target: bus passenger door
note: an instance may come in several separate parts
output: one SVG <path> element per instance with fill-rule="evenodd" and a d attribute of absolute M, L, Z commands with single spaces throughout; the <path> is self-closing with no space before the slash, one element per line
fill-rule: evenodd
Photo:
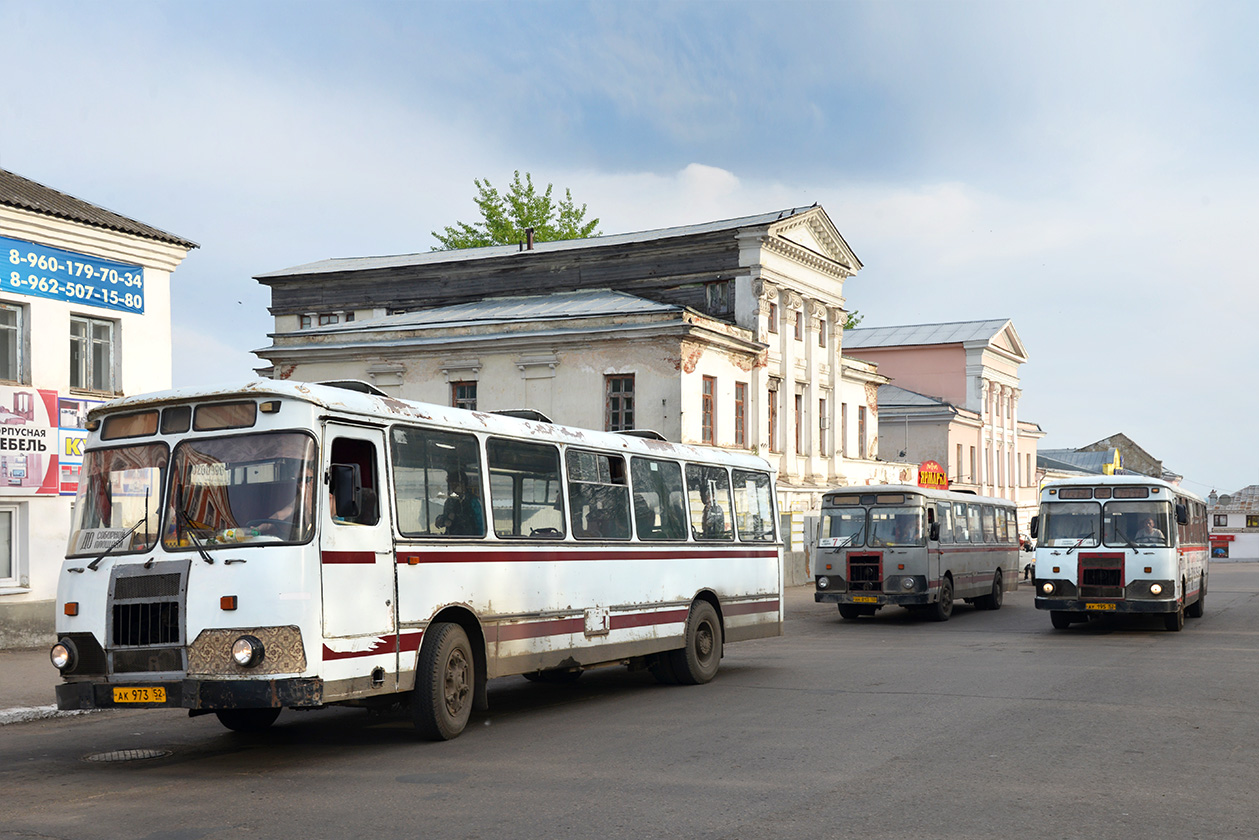
<path fill-rule="evenodd" d="M 947 502 L 939 502 L 935 504 L 934 517 L 935 521 L 930 531 L 936 538 L 928 541 L 927 553 L 928 557 L 927 564 L 928 587 L 932 581 L 939 581 L 942 571 L 942 545 L 951 545 L 954 541 L 952 517 L 952 505 Z"/>
<path fill-rule="evenodd" d="M 330 422 L 326 426 L 323 469 L 330 482 L 322 491 L 320 525 L 323 608 L 323 631 L 325 638 L 375 637 L 358 642 L 353 648 L 374 654 L 394 651 L 396 627 L 395 566 L 388 494 L 384 492 L 385 482 L 383 430 L 342 425 Z M 344 485 L 350 475 L 359 486 L 357 509 L 335 510 L 336 502 L 332 495 L 334 476 Z"/>

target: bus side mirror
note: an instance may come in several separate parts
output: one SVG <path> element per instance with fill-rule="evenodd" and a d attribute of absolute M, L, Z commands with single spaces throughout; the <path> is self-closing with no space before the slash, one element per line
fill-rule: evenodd
<path fill-rule="evenodd" d="M 334 504 L 333 516 L 341 518 L 353 518 L 359 515 L 359 501 L 362 489 L 360 468 L 358 464 L 332 464 L 330 468 L 330 490 Z"/>
<path fill-rule="evenodd" d="M 930 540 L 934 541 L 938 541 L 940 536 L 940 526 L 938 522 L 930 522 L 928 529 L 928 535 Z"/>
<path fill-rule="evenodd" d="M 1178 503 L 1176 506 L 1176 520 L 1179 525 L 1188 525 L 1189 521 L 1187 507 L 1183 504 Z"/>
<path fill-rule="evenodd" d="M 1038 537 L 1039 516 L 1033 516 L 1030 523 L 1029 529 L 1030 535 L 1034 539 Z"/>

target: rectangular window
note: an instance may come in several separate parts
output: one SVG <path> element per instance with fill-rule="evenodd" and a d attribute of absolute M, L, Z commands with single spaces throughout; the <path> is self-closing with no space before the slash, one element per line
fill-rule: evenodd
<path fill-rule="evenodd" d="M 633 374 L 609 375 L 605 377 L 605 430 L 610 431 L 634 430 L 634 391 L 635 379 Z"/>
<path fill-rule="evenodd" d="M 802 341 L 804 337 L 804 320 L 805 316 L 802 310 L 794 310 L 793 338 L 798 341 Z"/>
<path fill-rule="evenodd" d="M 841 403 L 841 420 L 840 441 L 841 457 L 848 457 L 848 403 Z"/>
<path fill-rule="evenodd" d="M 498 537 L 531 537 L 537 539 L 561 539 L 564 535 L 564 507 L 560 489 L 560 466 L 559 453 L 555 446 L 502 439 L 490 439 L 486 445 L 494 530 Z"/>
<path fill-rule="evenodd" d="M 733 523 L 729 476 L 724 468 L 688 464 L 686 468 L 687 491 L 690 513 L 690 524 L 694 538 L 698 540 L 734 540 Z"/>
<path fill-rule="evenodd" d="M 757 472 L 747 472 L 735 469 L 733 475 L 734 503 L 738 536 L 741 541 L 765 541 L 772 542 L 774 538 L 774 524 L 776 516 L 772 504 L 771 483 L 769 475 Z"/>
<path fill-rule="evenodd" d="M 971 446 L 969 449 L 969 471 L 968 483 L 974 484 L 978 483 L 976 477 L 977 464 L 975 447 Z"/>
<path fill-rule="evenodd" d="M 701 439 L 703 443 L 713 444 L 715 440 L 715 378 L 710 376 L 703 376 L 702 381 L 701 408 Z"/>
<path fill-rule="evenodd" d="M 779 313 L 778 304 L 771 302 L 768 308 L 768 331 L 772 334 L 776 334 L 780 331 L 778 327 Z"/>
<path fill-rule="evenodd" d="M 616 456 L 569 449 L 566 454 L 569 483 L 569 500 L 574 537 L 580 539 L 630 539 L 630 515 L 628 481 L 624 458 Z"/>
<path fill-rule="evenodd" d="M 956 457 L 954 465 L 954 481 L 962 481 L 963 449 L 962 444 L 956 444 Z"/>
<path fill-rule="evenodd" d="M 478 441 L 474 436 L 412 427 L 396 427 L 391 431 L 393 473 L 397 496 L 398 528 L 403 535 L 410 537 L 461 536 L 485 536 L 485 522 L 481 494 L 481 473 Z"/>
<path fill-rule="evenodd" d="M 779 381 L 771 378 L 768 391 L 767 414 L 767 425 L 768 445 L 771 452 L 778 452 L 778 409 Z"/>
<path fill-rule="evenodd" d="M 472 411 L 477 410 L 477 382 L 472 381 L 451 382 L 451 406 Z"/>
<path fill-rule="evenodd" d="M 23 329 L 23 307 L 0 303 L 0 380 L 15 382 L 24 382 L 24 374 L 22 352 L 24 344 Z"/>
<path fill-rule="evenodd" d="M 339 323 L 339 317 L 338 313 L 321 313 L 318 317 L 318 322 L 319 326 L 325 326 Z"/>
<path fill-rule="evenodd" d="M 312 328 L 312 316 L 307 314 L 299 316 L 299 328 L 303 330 Z"/>
<path fill-rule="evenodd" d="M 858 413 L 857 430 L 858 458 L 863 460 L 867 458 L 867 442 L 866 438 L 867 428 L 867 406 L 858 406 Z"/>
<path fill-rule="evenodd" d="M 735 383 L 735 410 L 734 423 L 735 445 L 740 446 L 746 446 L 747 439 L 746 434 L 747 402 L 747 383 Z"/>
<path fill-rule="evenodd" d="M 707 311 L 711 314 L 721 315 L 730 313 L 730 291 L 731 283 L 727 281 L 723 281 L 705 284 Z"/>
<path fill-rule="evenodd" d="M 825 398 L 820 398 L 818 405 L 818 440 L 819 456 L 825 457 L 828 451 L 827 430 L 828 426 L 827 401 Z"/>
<path fill-rule="evenodd" d="M 1228 518 L 1227 514 L 1214 514 L 1214 526 L 1219 527 L 1227 527 L 1228 523 Z"/>
<path fill-rule="evenodd" d="M 0 586 L 17 586 L 21 585 L 16 554 L 16 547 L 18 543 L 15 532 L 17 519 L 15 507 L 5 506 L 0 508 Z"/>
<path fill-rule="evenodd" d="M 818 346 L 825 348 L 827 344 L 827 320 L 824 318 L 817 319 L 818 333 Z"/>
<path fill-rule="evenodd" d="M 803 454 L 804 450 L 803 436 L 805 432 L 804 417 L 803 395 L 798 393 L 794 395 L 794 424 L 795 454 Z"/>
<path fill-rule="evenodd" d="M 687 518 L 681 466 L 674 462 L 635 457 L 631 461 L 631 473 L 635 527 L 640 541 L 685 540 L 687 535 Z"/>
<path fill-rule="evenodd" d="M 115 392 L 114 357 L 115 322 L 71 315 L 70 358 L 70 388 L 110 393 Z"/>
<path fill-rule="evenodd" d="M 1034 485 L 1035 475 L 1032 468 L 1032 457 L 1030 453 L 1025 454 L 1025 467 L 1024 482 L 1026 486 L 1030 486 Z"/>
<path fill-rule="evenodd" d="M 1259 516 L 1247 515 L 1246 518 L 1246 528 L 1259 528 Z"/>

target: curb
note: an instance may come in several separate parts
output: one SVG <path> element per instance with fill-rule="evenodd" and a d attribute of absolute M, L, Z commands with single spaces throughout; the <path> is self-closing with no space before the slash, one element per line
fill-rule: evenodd
<path fill-rule="evenodd" d="M 0 710 L 0 726 L 46 719 L 91 714 L 101 710 L 94 709 L 86 710 L 60 710 L 54 705 L 36 707 L 18 708 Z"/>

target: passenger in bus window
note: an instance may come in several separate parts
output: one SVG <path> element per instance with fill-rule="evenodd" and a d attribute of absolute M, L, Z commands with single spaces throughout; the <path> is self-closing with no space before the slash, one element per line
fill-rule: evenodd
<path fill-rule="evenodd" d="M 725 531 L 724 513 L 713 497 L 711 487 L 705 482 L 700 486 L 701 500 L 703 504 L 702 521 L 702 527 L 703 537 L 711 539 L 724 537 Z"/>
<path fill-rule="evenodd" d="M 448 475 L 448 495 L 441 514 L 434 520 L 437 527 L 444 528 L 446 535 L 483 536 L 483 510 L 474 488 L 461 473 L 452 470 Z"/>
<path fill-rule="evenodd" d="M 1151 545 L 1155 545 L 1162 544 L 1165 540 L 1165 536 L 1162 531 L 1157 528 L 1153 517 L 1146 517 L 1142 528 L 1135 533 L 1134 541 L 1140 544 Z"/>

